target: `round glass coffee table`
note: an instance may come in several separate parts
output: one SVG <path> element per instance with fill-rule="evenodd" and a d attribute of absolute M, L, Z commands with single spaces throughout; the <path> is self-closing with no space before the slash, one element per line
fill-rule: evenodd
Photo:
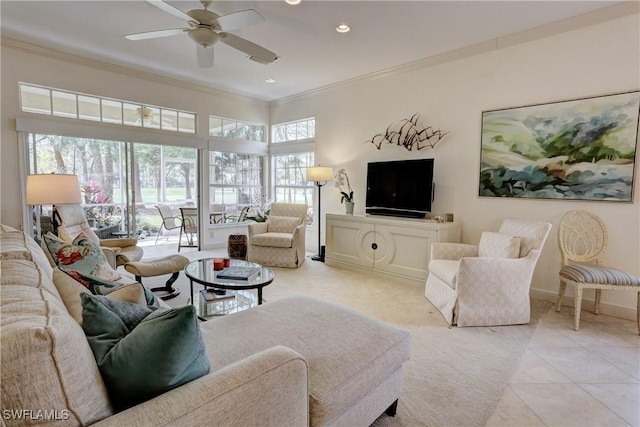
<path fill-rule="evenodd" d="M 269 268 L 253 262 L 231 259 L 230 267 L 247 267 L 260 269 L 258 275 L 254 278 L 245 282 L 236 280 L 230 281 L 218 278 L 219 271 L 215 271 L 213 265 L 213 257 L 190 262 L 185 268 L 185 273 L 190 281 L 190 303 L 194 305 L 194 293 L 193 288 L 194 282 L 204 286 L 205 290 L 212 294 L 212 302 L 207 306 L 203 301 L 199 294 L 197 307 L 201 316 L 226 314 L 256 305 L 263 304 L 262 289 L 274 281 L 274 272 Z M 251 293 L 242 291 L 257 289 L 257 298 Z M 235 299 L 235 304 L 231 301 Z"/>

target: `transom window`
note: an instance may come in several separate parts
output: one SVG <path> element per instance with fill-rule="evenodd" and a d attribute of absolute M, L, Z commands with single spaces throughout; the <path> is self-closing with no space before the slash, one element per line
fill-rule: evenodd
<path fill-rule="evenodd" d="M 309 118 L 296 121 L 278 124 L 272 126 L 272 137 L 271 139 L 272 143 L 278 143 L 292 141 L 296 141 L 315 138 L 315 118 Z"/>
<path fill-rule="evenodd" d="M 211 136 L 242 140 L 261 142 L 265 142 L 266 129 L 265 125 L 251 123 L 215 116 L 209 116 L 209 135 Z"/>
<path fill-rule="evenodd" d="M 35 85 L 19 83 L 21 110 L 25 112 L 77 119 L 132 126 L 195 134 L 196 130 L 196 114 L 191 112 L 102 97 L 78 93 Z"/>

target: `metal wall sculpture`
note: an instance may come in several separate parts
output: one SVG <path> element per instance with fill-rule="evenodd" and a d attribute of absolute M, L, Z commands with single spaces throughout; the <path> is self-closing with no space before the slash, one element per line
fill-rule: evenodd
<path fill-rule="evenodd" d="M 448 133 L 434 128 L 430 126 L 424 127 L 418 123 L 420 114 L 416 113 L 409 119 L 402 119 L 399 123 L 390 125 L 383 133 L 377 133 L 374 137 L 367 141 L 375 145 L 377 149 L 381 149 L 382 144 L 385 142 L 403 147 L 410 151 L 414 149 L 419 150 L 426 148 L 434 148 L 437 143 Z"/>

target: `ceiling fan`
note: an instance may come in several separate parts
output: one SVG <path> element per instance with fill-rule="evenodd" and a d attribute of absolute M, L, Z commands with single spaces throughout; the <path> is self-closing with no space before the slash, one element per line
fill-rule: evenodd
<path fill-rule="evenodd" d="M 213 67 L 214 55 L 213 45 L 220 41 L 249 55 L 249 59 L 264 64 L 268 64 L 279 58 L 276 54 L 250 41 L 227 32 L 233 30 L 264 22 L 263 16 L 254 9 L 244 10 L 223 15 L 219 15 L 207 9 L 213 1 L 201 0 L 204 9 L 196 9 L 184 12 L 161 0 L 144 0 L 148 3 L 189 23 L 189 28 L 177 28 L 131 34 L 124 36 L 129 40 L 140 40 L 172 36 L 181 34 L 186 32 L 191 39 L 197 43 L 197 58 L 199 66 L 204 68 Z"/>

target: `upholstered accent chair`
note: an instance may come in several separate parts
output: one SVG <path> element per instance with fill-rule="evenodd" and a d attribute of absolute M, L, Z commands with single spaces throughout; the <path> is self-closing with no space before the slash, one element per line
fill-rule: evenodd
<path fill-rule="evenodd" d="M 425 296 L 442 314 L 448 323 L 460 326 L 491 326 L 529 323 L 530 319 L 530 309 L 529 290 L 535 267 L 545 241 L 551 229 L 550 223 L 518 219 L 505 219 L 498 232 L 483 232 L 478 245 L 439 242 L 432 244 L 428 278 L 426 283 Z"/>
<path fill-rule="evenodd" d="M 247 256 L 249 261 L 269 266 L 279 267 L 296 268 L 303 264 L 305 257 L 305 237 L 307 210 L 307 205 L 303 204 L 273 203 L 268 220 L 263 223 L 251 223 L 248 227 L 248 251 Z"/>
<path fill-rule="evenodd" d="M 600 259 L 606 248 L 608 239 L 608 234 L 604 222 L 597 216 L 589 211 L 581 210 L 573 210 L 567 212 L 561 220 L 558 231 L 558 242 L 562 257 L 562 266 L 559 273 L 560 279 L 560 285 L 556 305 L 556 311 L 560 311 L 562 300 L 568 283 L 574 287 L 574 330 L 579 331 L 579 326 L 583 289 L 595 289 L 595 314 L 598 315 L 601 295 L 601 290 L 623 290 L 637 292 L 637 327 L 640 335 L 640 278 L 624 271 L 602 265 Z"/>
<path fill-rule="evenodd" d="M 100 245 L 108 260 L 114 268 L 128 262 L 139 261 L 143 255 L 143 250 L 137 244 L 137 239 L 133 238 L 123 238 L 101 239 L 96 235 L 89 225 L 86 218 L 84 209 L 78 204 L 65 204 L 56 206 L 57 212 L 60 218 L 61 224 L 57 229 L 58 235 L 61 239 L 67 242 L 72 242 L 80 233 L 84 233 L 88 238 Z"/>

